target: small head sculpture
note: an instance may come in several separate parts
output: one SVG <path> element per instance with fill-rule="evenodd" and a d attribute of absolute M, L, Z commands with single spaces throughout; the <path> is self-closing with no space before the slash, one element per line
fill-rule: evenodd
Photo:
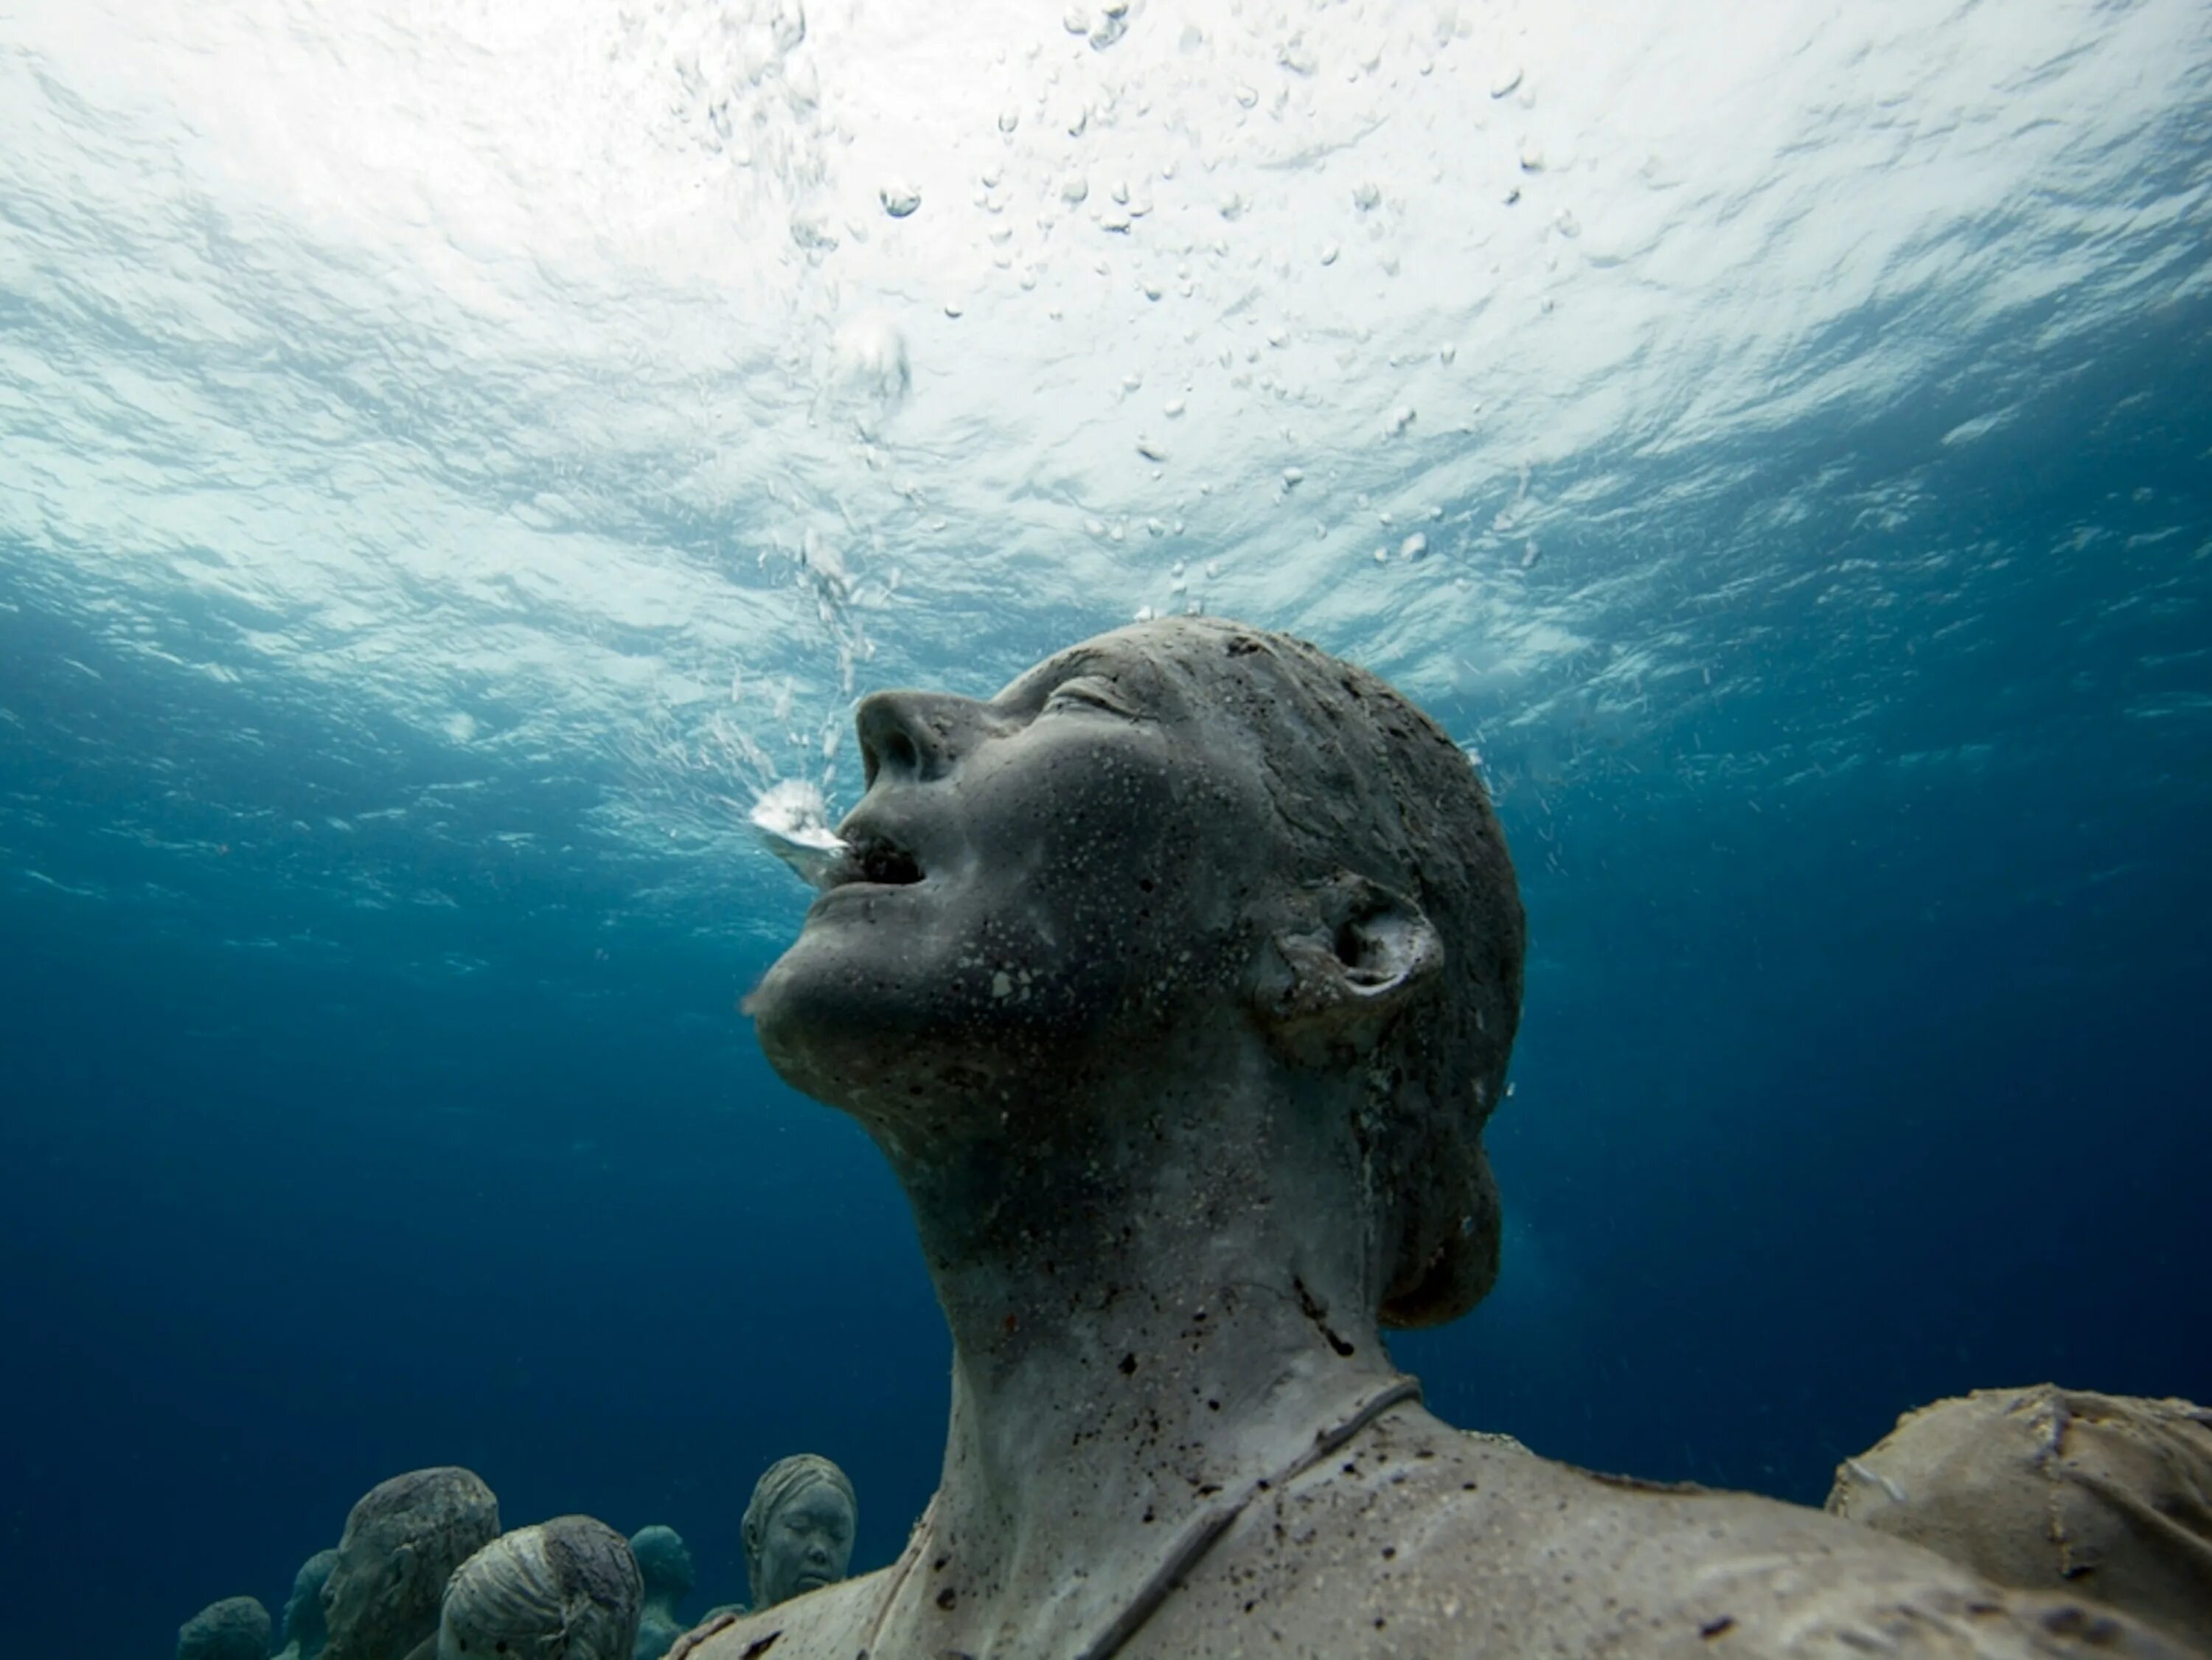
<path fill-rule="evenodd" d="M 321 1599 L 327 1627 L 326 1660 L 402 1660 L 437 1631 L 441 1596 L 454 1569 L 499 1534 L 496 1498 L 473 1472 L 456 1467 L 436 1467 L 393 1477 L 369 1490 L 350 1512 Z"/>
<path fill-rule="evenodd" d="M 205 1608 L 179 1627 L 176 1653 L 178 1660 L 264 1660 L 269 1651 L 272 1621 L 265 1607 L 253 1597 L 242 1596 L 223 1599 Z"/>
<path fill-rule="evenodd" d="M 316 1552 L 296 1572 L 294 1585 L 284 1608 L 283 1632 L 285 1645 L 297 1660 L 317 1660 L 325 1645 L 327 1631 L 321 1596 L 338 1556 L 335 1547 Z"/>
<path fill-rule="evenodd" d="M 504 1534 L 474 1554 L 453 1572 L 444 1593 L 437 1639 L 437 1660 L 630 1660 L 642 1602 L 642 1580 L 628 1542 L 616 1530 L 588 1517 L 568 1516 Z"/>
<path fill-rule="evenodd" d="M 857 1501 L 849 1479 L 836 1463 L 815 1454 L 799 1454 L 777 1461 L 758 1480 L 743 1518 L 741 1535 L 755 1612 L 844 1578 L 848 1566 L 857 1524 Z"/>
<path fill-rule="evenodd" d="M 647 1605 L 664 1607 L 671 1611 L 695 1587 L 696 1573 L 692 1556 L 682 1536 L 672 1527 L 654 1524 L 639 1530 L 629 1542 L 641 1576 Z"/>
<path fill-rule="evenodd" d="M 1275 1097 L 1320 1098 L 1361 1168 L 1356 1187 L 1380 1319 L 1402 1327 L 1438 1324 L 1471 1308 L 1495 1280 L 1501 1216 L 1480 1134 L 1498 1098 L 1519 1013 L 1524 926 L 1511 865 L 1485 791 L 1468 759 L 1437 725 L 1379 679 L 1302 642 L 1219 620 L 1173 619 L 1118 630 L 1048 658 L 989 700 L 910 692 L 866 698 L 856 719 L 868 791 L 841 829 L 854 851 L 750 1003 L 767 1057 L 796 1087 L 856 1116 L 897 1163 L 996 1133 L 1010 1112 L 1030 1111 L 1034 1137 L 1147 1067 L 1252 1071 L 1250 1034 L 1262 1034 Z M 1066 1081 L 1047 1104 L 1039 1081 Z"/>
<path fill-rule="evenodd" d="M 643 1583 L 643 1606 L 631 1660 L 659 1660 L 687 1627 L 677 1609 L 696 1584 L 693 1557 L 678 1533 L 671 1527 L 654 1524 L 633 1535 L 629 1542 Z"/>

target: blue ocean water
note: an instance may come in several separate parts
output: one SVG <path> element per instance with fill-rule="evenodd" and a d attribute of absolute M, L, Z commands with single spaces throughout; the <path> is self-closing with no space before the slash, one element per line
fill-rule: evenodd
<path fill-rule="evenodd" d="M 1833 1466 L 1927 1399 L 2011 1382 L 2212 1396 L 2212 1120 L 2198 1039 L 2212 978 L 2212 27 L 2197 7 L 2143 4 L 1774 11 L 1745 41 L 1716 8 L 1656 7 L 1602 46 L 1510 6 L 1154 13 L 1106 43 L 1016 14 L 885 23 L 850 8 L 643 6 L 617 14 L 387 6 L 343 24 L 283 5 L 40 12 L 1 22 L 0 714 L 0 1580 L 22 1646 L 158 1651 L 200 1605 L 243 1590 L 271 1604 L 374 1481 L 433 1462 L 477 1469 L 512 1525 L 568 1511 L 681 1530 L 702 1566 L 696 1609 L 744 1595 L 737 1522 L 758 1470 L 793 1450 L 831 1455 L 860 1491 L 860 1570 L 889 1560 L 934 1484 L 949 1354 L 899 1194 L 859 1132 L 771 1075 L 735 1005 L 794 930 L 806 895 L 744 832 L 744 802 L 774 776 L 836 777 L 854 693 L 905 682 L 985 694 L 1057 645 L 1186 603 L 1301 632 L 1398 680 L 1480 757 L 1517 857 L 1533 941 L 1515 1092 L 1490 1132 L 1510 1221 L 1502 1284 L 1469 1319 L 1393 1344 L 1441 1415 L 1581 1464 L 1820 1500 Z M 893 222 L 872 206 L 896 154 L 923 205 Z"/>

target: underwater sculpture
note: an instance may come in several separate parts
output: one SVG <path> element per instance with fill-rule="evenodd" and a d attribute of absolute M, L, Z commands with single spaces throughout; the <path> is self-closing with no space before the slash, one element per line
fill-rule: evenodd
<path fill-rule="evenodd" d="M 643 1596 L 642 1578 L 628 1542 L 617 1530 L 587 1516 L 565 1516 L 505 1533 L 472 1554 L 454 1571 L 444 1591 L 434 1651 L 436 1660 L 629 1660 L 638 1630 Z"/>
<path fill-rule="evenodd" d="M 848 1567 L 857 1526 L 857 1499 L 850 1481 L 836 1463 L 815 1454 L 797 1454 L 777 1461 L 758 1479 L 743 1518 L 741 1530 L 752 1609 L 761 1610 L 843 1579 Z"/>
<path fill-rule="evenodd" d="M 406 1660 L 415 1648 L 435 1638 L 440 1624 L 441 1598 L 455 1568 L 500 1534 L 496 1499 L 481 1478 L 459 1467 L 436 1467 L 396 1476 L 377 1485 L 355 1504 L 349 1514 L 321 1598 L 326 1623 L 325 1660 Z"/>
<path fill-rule="evenodd" d="M 1601 1479 L 1435 1420 L 1382 1348 L 1378 1326 L 1436 1324 L 1472 1307 L 1496 1275 L 1500 1213 L 1480 1134 L 1500 1094 L 1519 1007 L 1523 925 L 1510 860 L 1474 768 L 1442 731 L 1376 678 L 1297 641 L 1214 620 L 1177 619 L 1119 631 L 1048 659 L 988 701 L 904 692 L 868 697 L 856 719 L 869 790 L 841 829 L 848 851 L 750 1004 L 766 1056 L 790 1083 L 857 1118 L 902 1180 L 956 1347 L 941 1484 L 896 1564 L 684 1639 L 704 1659 L 964 1656 L 1453 1655 L 2177 1654 L 2157 1635 L 2088 1604 L 2001 1589 L 1930 1553 L 1814 1511 L 1760 1499 Z"/>
<path fill-rule="evenodd" d="M 2212 1637 L 2212 1412 L 2185 1401 L 2114 1396 L 2049 1385 L 1978 1391 L 1907 1413 L 1879 1445 L 1839 1466 L 1827 1510 L 1884 1532 L 1928 1547 L 2002 1584 L 2088 1595 L 2187 1640 Z"/>
<path fill-rule="evenodd" d="M 320 1596 L 338 1556 L 335 1547 L 314 1553 L 296 1572 L 293 1587 L 284 1607 L 283 1629 L 284 1645 L 279 1652 L 279 1660 L 319 1660 L 325 1644 L 327 1629 Z"/>
<path fill-rule="evenodd" d="M 696 1572 L 691 1554 L 679 1534 L 671 1527 L 653 1524 L 632 1535 L 628 1543 L 641 1575 L 642 1599 L 638 1630 L 632 1651 L 632 1660 L 659 1660 L 687 1627 L 677 1608 L 695 1586 Z"/>
<path fill-rule="evenodd" d="M 195 1615 L 179 1628 L 175 1660 L 267 1660 L 272 1625 L 267 1609 L 257 1599 L 246 1595 L 219 1600 Z"/>

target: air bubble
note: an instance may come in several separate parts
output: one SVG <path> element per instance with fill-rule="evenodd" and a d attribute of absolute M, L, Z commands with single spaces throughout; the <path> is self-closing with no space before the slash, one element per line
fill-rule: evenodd
<path fill-rule="evenodd" d="M 884 212 L 893 219 L 904 219 L 918 210 L 921 199 L 919 191 L 910 184 L 902 180 L 888 181 L 879 187 L 879 200 Z"/>
<path fill-rule="evenodd" d="M 1380 205 L 1382 196 L 1378 185 L 1371 181 L 1364 181 L 1354 188 L 1352 194 L 1353 204 L 1362 212 L 1370 211 Z"/>
<path fill-rule="evenodd" d="M 1333 241 L 1325 245 L 1321 251 L 1319 257 L 1320 264 L 1325 267 L 1333 265 L 1340 256 L 1340 248 L 1339 244 Z"/>
<path fill-rule="evenodd" d="M 1164 406 L 1164 414 L 1170 419 L 1180 417 L 1185 411 L 1187 407 L 1186 401 L 1181 397 L 1176 397 L 1168 401 Z"/>
<path fill-rule="evenodd" d="M 1519 65 L 1512 65 L 1500 70 L 1492 82 L 1489 88 L 1491 98 L 1502 99 L 1509 95 L 1521 86 L 1524 73 Z"/>
<path fill-rule="evenodd" d="M 1283 468 L 1280 475 L 1283 484 L 1286 489 L 1294 488 L 1304 480 L 1305 475 L 1303 470 L 1295 466 Z"/>
<path fill-rule="evenodd" d="M 1089 43 L 1094 51 L 1104 51 L 1118 42 L 1127 31 L 1128 0 L 1108 0 L 1102 9 L 1101 18 L 1087 36 Z"/>
<path fill-rule="evenodd" d="M 1081 176 L 1074 176 L 1064 181 L 1060 188 L 1060 196 L 1070 206 L 1080 205 L 1088 197 L 1089 190 L 1088 179 Z"/>
<path fill-rule="evenodd" d="M 1541 172 L 1545 166 L 1545 156 L 1541 148 L 1532 140 L 1524 142 L 1519 153 L 1519 164 L 1523 171 L 1532 173 Z"/>
<path fill-rule="evenodd" d="M 1003 109 L 999 115 L 997 124 L 1002 134 L 1012 135 L 1019 127 L 1020 113 L 1017 108 L 1010 106 Z"/>
<path fill-rule="evenodd" d="M 1392 437 L 1401 435 L 1416 418 L 1416 413 L 1411 406 L 1401 406 L 1392 412 L 1388 425 L 1388 431 Z"/>
<path fill-rule="evenodd" d="M 1409 560 L 1421 559 L 1428 550 L 1428 539 L 1424 533 L 1415 532 L 1405 537 L 1400 545 L 1399 553 L 1401 559 Z"/>

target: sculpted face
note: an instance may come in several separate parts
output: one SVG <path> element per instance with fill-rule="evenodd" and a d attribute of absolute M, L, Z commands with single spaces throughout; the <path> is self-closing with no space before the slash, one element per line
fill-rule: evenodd
<path fill-rule="evenodd" d="M 767 1056 L 797 1087 L 866 1117 L 891 1121 L 927 1100 L 976 1100 L 1051 1075 L 1075 1083 L 1089 1068 L 1114 1064 L 1130 1038 L 1158 1034 L 1241 977 L 1249 957 L 1248 904 L 1271 866 L 1264 785 L 1218 700 L 1194 694 L 1187 677 L 1139 627 L 1104 636 L 1045 661 L 988 701 L 911 692 L 877 694 L 862 704 L 857 723 L 869 790 L 841 828 L 856 857 L 811 909 L 801 936 L 772 969 L 750 1003 Z"/>
<path fill-rule="evenodd" d="M 364 1634 L 379 1632 L 404 1618 L 410 1604 L 422 1601 L 416 1583 L 416 1552 L 410 1542 L 393 1536 L 398 1529 L 365 1530 L 347 1537 L 320 1594 L 327 1633 L 327 1651 L 343 1660 L 355 1650 L 367 1648 Z"/>
<path fill-rule="evenodd" d="M 755 1587 L 760 1607 L 769 1607 L 845 1578 L 854 1539 L 856 1516 L 843 1494 L 825 1481 L 811 1482 L 774 1511 L 764 1529 L 760 1548 L 759 1584 Z"/>

